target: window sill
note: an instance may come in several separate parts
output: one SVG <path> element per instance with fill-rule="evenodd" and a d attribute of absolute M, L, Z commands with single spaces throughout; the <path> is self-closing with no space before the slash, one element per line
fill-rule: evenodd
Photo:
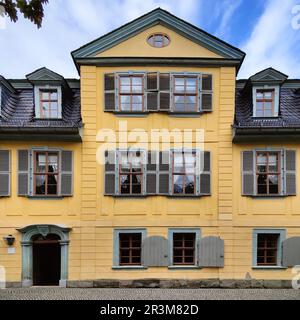
<path fill-rule="evenodd" d="M 113 266 L 112 269 L 115 270 L 145 270 L 148 268 L 144 266 Z"/>
<path fill-rule="evenodd" d="M 168 269 L 171 270 L 197 270 L 202 269 L 198 266 L 194 265 L 195 266 L 191 265 L 190 266 L 188 265 L 186 266 L 168 266 Z"/>
<path fill-rule="evenodd" d="M 168 115 L 172 117 L 187 118 L 193 118 L 191 117 L 197 118 L 199 117 L 204 113 L 200 112 L 168 112 Z"/>
<path fill-rule="evenodd" d="M 169 195 L 167 196 L 168 198 L 177 199 L 175 198 L 182 199 L 198 199 L 202 197 L 204 195 L 178 195 L 172 194 L 174 195 Z"/>
<path fill-rule="evenodd" d="M 112 195 L 112 197 L 119 199 L 143 199 L 148 197 L 145 195 Z"/>
<path fill-rule="evenodd" d="M 252 195 L 249 197 L 252 197 L 254 199 L 269 199 L 284 198 L 288 197 L 290 195 Z"/>
<path fill-rule="evenodd" d="M 148 111 L 144 112 L 113 112 L 116 116 L 123 117 L 146 117 L 150 114 L 149 113 Z"/>
<path fill-rule="evenodd" d="M 286 267 L 282 266 L 252 266 L 252 269 L 257 270 L 283 270 L 287 269 Z"/>
<path fill-rule="evenodd" d="M 61 196 L 55 196 L 51 197 L 47 196 L 49 197 L 45 196 L 28 196 L 27 198 L 30 200 L 61 200 L 65 197 Z"/>
<path fill-rule="evenodd" d="M 61 118 L 39 118 L 35 117 L 34 120 L 38 120 L 49 121 L 62 121 L 63 120 L 62 116 Z"/>

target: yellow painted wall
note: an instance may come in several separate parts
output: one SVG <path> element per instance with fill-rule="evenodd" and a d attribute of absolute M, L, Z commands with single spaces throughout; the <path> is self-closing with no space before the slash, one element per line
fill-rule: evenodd
<path fill-rule="evenodd" d="M 35 143 L 31 144 L 10 142 L 2 143 L 0 147 L 12 150 L 12 197 L 0 199 L 0 239 L 9 234 L 16 235 L 16 255 L 8 255 L 5 242 L 0 240 L 0 264 L 7 267 L 9 281 L 21 281 L 21 255 L 20 236 L 15 229 L 24 225 L 46 223 L 63 224 L 73 228 L 70 234 L 69 280 L 164 278 L 193 279 L 202 278 L 245 279 L 247 273 L 258 279 L 292 279 L 291 270 L 262 271 L 252 269 L 252 233 L 254 227 L 269 228 L 286 228 L 288 237 L 300 234 L 299 217 L 300 209 L 298 196 L 275 200 L 259 200 L 241 196 L 240 151 L 260 147 L 260 145 L 232 145 L 232 126 L 234 115 L 235 80 L 236 68 L 228 67 L 217 68 L 143 67 L 110 67 L 82 66 L 81 71 L 81 104 L 84 126 L 82 144 Z M 148 197 L 144 199 L 119 199 L 103 196 L 104 183 L 103 166 L 96 162 L 96 153 L 101 144 L 95 140 L 99 130 L 105 128 L 118 131 L 119 123 L 125 119 L 128 123 L 128 130 L 140 128 L 148 132 L 152 129 L 203 129 L 205 133 L 205 149 L 212 152 L 212 196 L 196 199 L 172 199 L 165 197 Z M 192 118 L 178 118 L 163 114 L 151 114 L 144 117 L 122 117 L 104 112 L 104 74 L 108 72 L 124 71 L 133 70 L 172 72 L 207 72 L 213 74 L 214 91 L 213 112 Z M 219 236 L 225 240 L 225 269 L 168 270 L 168 268 L 151 268 L 147 270 L 112 270 L 113 250 L 113 228 L 147 228 L 147 234 L 167 236 L 170 227 L 200 227 L 202 236 Z M 41 145 L 75 150 L 74 197 L 57 200 L 33 200 L 17 197 L 16 185 L 17 173 L 17 149 Z M 156 26 L 119 45 L 98 55 L 102 56 L 146 56 L 217 57 L 216 55 L 161 26 Z M 151 48 L 146 42 L 147 35 L 159 31 L 166 32 L 171 37 L 171 45 L 162 49 Z M 284 145 L 294 149 L 294 145 Z M 298 160 L 300 151 L 297 146 Z"/>
<path fill-rule="evenodd" d="M 166 27 L 161 25 L 156 25 L 121 43 L 107 50 L 96 55 L 98 57 L 158 57 L 199 57 L 220 58 L 221 56 L 195 43 L 194 43 Z M 154 33 L 164 33 L 168 35 L 171 42 L 167 47 L 161 48 L 152 48 L 147 42 L 148 37 Z"/>

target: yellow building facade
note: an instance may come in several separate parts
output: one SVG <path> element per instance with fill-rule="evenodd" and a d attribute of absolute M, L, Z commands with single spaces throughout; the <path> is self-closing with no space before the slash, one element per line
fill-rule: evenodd
<path fill-rule="evenodd" d="M 7 239 L 0 242 L 0 263 L 5 269 L 7 282 L 11 285 L 29 286 L 43 284 L 45 275 L 38 265 L 44 263 L 42 249 L 49 250 L 49 254 L 60 268 L 58 285 L 65 286 L 219 286 L 223 287 L 252 286 L 290 286 L 293 275 L 291 267 L 291 252 L 300 255 L 299 239 L 300 233 L 298 196 L 292 186 L 300 183 L 298 175 L 293 183 L 293 164 L 288 165 L 295 154 L 295 169 L 300 150 L 296 141 L 276 139 L 276 128 L 270 128 L 268 133 L 246 132 L 237 120 L 245 114 L 243 100 L 253 88 L 271 88 L 283 85 L 282 74 L 268 72 L 248 81 L 236 81 L 237 73 L 244 58 L 243 52 L 162 10 L 158 9 L 71 53 L 80 74 L 80 99 L 81 118 L 74 131 L 66 133 L 55 128 L 42 134 L 43 138 L 40 142 L 38 137 L 22 139 L 14 133 L 16 137 L 1 139 L 0 150 L 9 151 L 9 195 L 0 198 L 0 237 Z M 162 170 L 160 161 L 150 170 L 147 163 L 138 170 L 126 150 L 131 148 L 147 158 L 148 151 L 154 151 L 152 131 L 181 134 L 186 145 L 197 158 L 200 153 L 209 154 L 203 173 L 176 173 L 176 167 L 188 166 L 188 156 L 176 161 L 176 150 L 181 149 L 177 141 L 160 140 L 155 151 L 157 160 L 163 150 L 171 155 L 166 169 Z M 20 150 L 29 150 L 29 162 L 33 161 L 28 174 L 35 179 L 51 166 L 51 151 L 60 150 L 56 197 L 37 196 L 38 185 L 29 179 L 27 194 L 20 196 Z M 44 85 L 61 86 L 64 106 L 64 92 L 67 81 L 69 90 L 79 90 L 71 80 L 59 80 L 51 73 L 26 77 L 33 87 Z M 117 160 L 109 169 L 101 161 L 105 144 L 109 142 L 113 145 L 109 149 Z M 45 167 L 34 161 L 35 151 L 49 153 Z M 63 150 L 72 153 L 72 168 L 64 170 Z M 65 171 L 73 178 L 71 190 L 61 181 Z M 268 110 L 268 93 L 263 92 L 263 111 Z M 163 79 L 161 75 L 168 75 L 168 90 L 162 89 Z M 55 243 L 60 245 L 58 262 L 52 247 Z M 51 190 L 50 177 L 54 174 L 47 172 L 46 189 Z M 247 169 L 246 155 L 256 162 Z M 166 90 L 170 98 L 167 109 L 163 97 Z M 198 153 L 197 132 L 201 133 L 201 149 Z M 7 235 L 12 235 L 16 242 L 9 246 Z M 263 162 L 268 159 L 267 170 L 260 172 Z M 291 83 L 281 90 L 286 91 L 298 84 Z M 272 168 L 274 158 L 282 171 Z M 159 106 L 152 107 L 151 94 Z M 151 80 L 155 79 L 156 86 L 150 91 Z M 237 103 L 241 101 L 241 112 L 237 113 Z M 146 91 L 138 93 L 141 82 Z M 109 82 L 109 74 L 113 79 L 113 88 Z M 14 90 L 18 90 L 16 83 L 12 83 Z M 62 111 L 64 122 L 68 116 Z M 205 82 L 207 74 L 212 81 Z M 256 104 L 257 114 L 261 105 Z M 192 93 L 195 85 L 198 92 Z M 74 125 L 74 112 L 71 117 Z"/>

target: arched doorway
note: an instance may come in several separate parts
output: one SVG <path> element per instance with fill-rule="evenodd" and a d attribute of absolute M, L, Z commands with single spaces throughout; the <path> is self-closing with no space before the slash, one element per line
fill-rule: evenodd
<path fill-rule="evenodd" d="M 69 233 L 72 229 L 63 226 L 53 225 L 31 225 L 17 230 L 22 233 L 22 287 L 29 287 L 33 285 L 58 285 L 62 287 L 66 287 L 68 276 L 68 259 L 69 237 Z"/>
<path fill-rule="evenodd" d="M 54 234 L 50 234 L 45 237 L 41 235 L 37 235 L 32 238 L 33 265 L 33 286 L 57 286 L 59 285 L 61 269 L 61 250 L 59 241 L 61 240 L 59 236 Z"/>

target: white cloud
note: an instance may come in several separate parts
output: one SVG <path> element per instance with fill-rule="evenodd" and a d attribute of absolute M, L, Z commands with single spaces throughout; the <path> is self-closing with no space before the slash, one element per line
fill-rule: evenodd
<path fill-rule="evenodd" d="M 247 78 L 257 72 L 265 68 L 270 67 L 276 68 L 280 71 L 285 73 L 291 77 L 300 77 L 300 69 L 299 71 L 300 57 L 299 53 L 300 47 L 300 30 L 293 29 L 291 23 L 293 17 L 292 13 L 292 9 L 299 0 L 269 0 L 266 5 L 263 13 L 254 29 L 250 37 L 242 47 L 242 50 L 246 52 L 247 56 L 239 76 Z"/>
<path fill-rule="evenodd" d="M 31 22 L 24 20 L 21 16 L 16 24 L 8 22 L 6 30 L 0 30 L 0 42 L 1 46 L 0 55 L 0 73 L 9 78 L 22 78 L 27 74 L 42 66 L 46 66 L 55 71 L 62 74 L 67 77 L 78 77 L 74 64 L 70 56 L 70 52 L 104 34 L 158 7 L 161 7 L 188 21 L 192 21 L 196 19 L 198 9 L 202 0 L 188 0 L 177 2 L 170 0 L 149 0 L 145 1 L 135 0 L 84 0 L 56 0 L 49 2 L 45 9 L 45 16 L 42 28 L 38 30 Z"/>
<path fill-rule="evenodd" d="M 216 36 L 222 38 L 226 38 L 230 32 L 230 22 L 233 16 L 242 3 L 242 0 L 225 0 L 217 7 L 218 9 L 218 16 L 221 16 L 221 20 L 218 28 L 216 32 Z"/>

